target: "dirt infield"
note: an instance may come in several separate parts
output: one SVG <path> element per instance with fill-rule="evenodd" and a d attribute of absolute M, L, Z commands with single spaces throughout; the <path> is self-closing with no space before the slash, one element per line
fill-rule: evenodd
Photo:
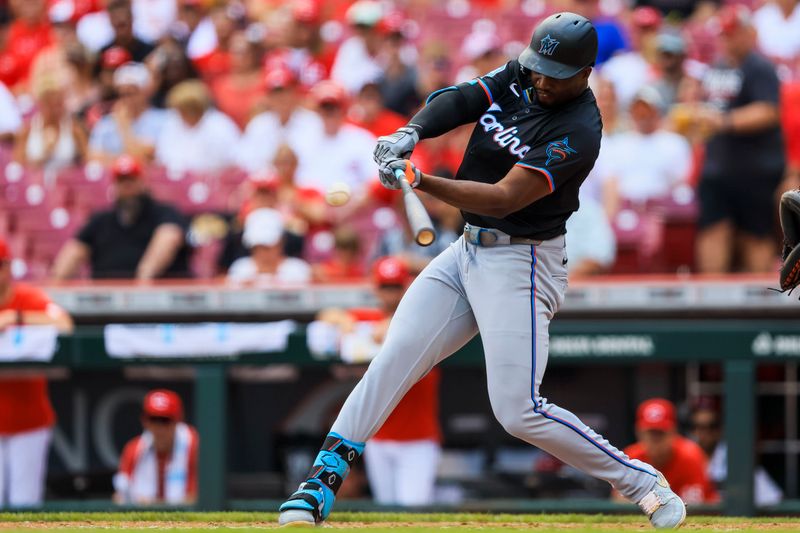
<path fill-rule="evenodd" d="M 648 522 L 642 516 L 588 515 L 517 515 L 362 513 L 339 513 L 323 528 L 332 530 L 377 531 L 425 533 L 444 530 L 459 533 L 475 532 L 485 533 L 514 531 L 563 532 L 653 531 Z M 166 530 L 172 532 L 206 532 L 210 530 L 235 533 L 278 528 L 276 523 L 277 515 L 273 513 L 0 513 L 0 529 L 4 532 L 18 531 L 25 532 L 57 529 L 61 531 L 85 533 L 90 530 L 151 533 L 155 530 Z M 745 519 L 697 516 L 689 518 L 682 529 L 697 532 L 738 532 L 749 531 L 800 532 L 800 519 L 784 518 Z"/>

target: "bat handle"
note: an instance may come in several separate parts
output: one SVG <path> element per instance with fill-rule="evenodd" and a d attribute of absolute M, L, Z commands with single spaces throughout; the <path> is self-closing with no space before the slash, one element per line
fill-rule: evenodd
<path fill-rule="evenodd" d="M 436 238 L 436 234 L 430 217 L 411 186 L 405 173 L 402 169 L 395 169 L 394 174 L 401 188 L 403 195 L 407 218 L 416 242 L 422 246 L 428 246 L 434 242 Z"/>

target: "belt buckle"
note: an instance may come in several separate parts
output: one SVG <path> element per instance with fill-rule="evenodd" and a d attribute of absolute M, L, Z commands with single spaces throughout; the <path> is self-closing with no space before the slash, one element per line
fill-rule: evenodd
<path fill-rule="evenodd" d="M 485 228 L 479 228 L 477 236 L 478 241 L 481 246 L 491 246 L 495 244 L 498 240 L 498 235 L 494 232 L 489 229 Z"/>

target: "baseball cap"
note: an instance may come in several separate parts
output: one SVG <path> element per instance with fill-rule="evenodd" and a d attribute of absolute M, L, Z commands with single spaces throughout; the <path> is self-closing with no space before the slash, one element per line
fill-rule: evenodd
<path fill-rule="evenodd" d="M 750 27 L 752 24 L 752 13 L 745 5 L 738 4 L 736 5 L 728 5 L 720 9 L 718 17 L 719 25 L 719 30 L 721 34 L 729 34 L 739 29 Z"/>
<path fill-rule="evenodd" d="M 311 89 L 310 94 L 313 100 L 317 105 L 330 104 L 337 104 L 342 106 L 346 104 L 348 97 L 345 89 L 337 83 L 329 80 L 325 80 L 318 83 Z"/>
<path fill-rule="evenodd" d="M 317 2 L 313 0 L 296 0 L 292 3 L 292 7 L 291 11 L 293 19 L 298 22 L 311 23 L 315 23 L 319 21 L 319 6 Z"/>
<path fill-rule="evenodd" d="M 652 107 L 661 113 L 665 111 L 666 107 L 666 103 L 658 89 L 651 85 L 645 85 L 638 90 L 634 96 L 632 102 L 642 102 Z"/>
<path fill-rule="evenodd" d="M 163 417 L 178 421 L 183 419 L 183 405 L 181 399 L 175 392 L 164 389 L 158 389 L 150 392 L 146 395 L 143 404 L 143 413 L 148 416 Z"/>
<path fill-rule="evenodd" d="M 115 69 L 126 63 L 130 62 L 132 60 L 132 56 L 128 50 L 119 46 L 115 46 L 106 50 L 101 57 L 101 65 L 103 69 Z"/>
<path fill-rule="evenodd" d="M 11 259 L 11 252 L 9 247 L 6 241 L 0 236 L 0 261 L 7 261 Z"/>
<path fill-rule="evenodd" d="M 268 69 L 265 74 L 264 79 L 264 84 L 268 90 L 282 89 L 291 87 L 297 84 L 297 77 L 291 69 L 284 65 L 279 65 Z"/>
<path fill-rule="evenodd" d="M 376 262 L 374 268 L 374 280 L 377 285 L 405 285 L 408 281 L 410 277 L 410 273 L 405 262 L 396 257 L 385 257 Z"/>
<path fill-rule="evenodd" d="M 641 29 L 655 29 L 661 26 L 663 18 L 660 12 L 656 9 L 650 6 L 641 6 L 634 9 L 632 15 L 632 21 L 635 26 Z"/>
<path fill-rule="evenodd" d="M 147 88 L 152 80 L 148 69 L 144 64 L 135 62 L 127 62 L 116 69 L 113 76 L 113 83 L 116 86 L 131 85 L 141 88 Z"/>
<path fill-rule="evenodd" d="M 684 55 L 686 52 L 686 41 L 681 35 L 669 32 L 664 32 L 659 34 L 657 40 L 657 49 L 662 52 L 677 55 Z"/>
<path fill-rule="evenodd" d="M 244 226 L 244 231 L 242 240 L 246 247 L 251 248 L 255 246 L 274 246 L 279 242 L 284 232 L 284 225 L 282 217 L 278 211 L 268 208 L 261 208 L 253 211 L 246 218 Z"/>
<path fill-rule="evenodd" d="M 677 425 L 675 407 L 671 401 L 661 398 L 654 398 L 645 401 L 637 408 L 636 425 L 637 430 L 650 430 L 671 431 L 675 430 Z"/>
<path fill-rule="evenodd" d="M 123 177 L 141 178 L 141 166 L 136 158 L 129 155 L 121 155 L 112 163 L 112 173 L 115 180 Z"/>
<path fill-rule="evenodd" d="M 75 13 L 75 8 L 73 2 L 69 0 L 59 0 L 51 4 L 48 10 L 48 15 L 49 21 L 53 24 L 63 24 L 70 23 Z"/>
<path fill-rule="evenodd" d="M 383 16 L 383 9 L 380 3 L 374 0 L 358 0 L 349 7 L 346 13 L 346 18 L 349 23 L 354 26 L 362 26 L 371 27 L 377 25 Z"/>
<path fill-rule="evenodd" d="M 273 191 L 278 189 L 279 183 L 277 176 L 269 172 L 256 172 L 248 176 L 248 182 L 255 190 L 268 190 Z"/>
<path fill-rule="evenodd" d="M 481 57 L 492 51 L 500 49 L 502 44 L 499 38 L 495 32 L 485 31 L 477 31 L 471 33 L 464 39 L 461 50 L 462 55 L 468 60 L 472 61 Z"/>

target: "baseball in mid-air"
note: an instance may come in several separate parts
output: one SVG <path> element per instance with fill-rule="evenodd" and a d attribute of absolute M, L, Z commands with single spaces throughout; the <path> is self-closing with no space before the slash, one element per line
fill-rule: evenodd
<path fill-rule="evenodd" d="M 344 182 L 338 181 L 331 184 L 328 188 L 325 194 L 325 198 L 327 203 L 332 206 L 341 206 L 345 204 L 349 201 L 351 194 L 351 190 L 348 184 Z"/>

